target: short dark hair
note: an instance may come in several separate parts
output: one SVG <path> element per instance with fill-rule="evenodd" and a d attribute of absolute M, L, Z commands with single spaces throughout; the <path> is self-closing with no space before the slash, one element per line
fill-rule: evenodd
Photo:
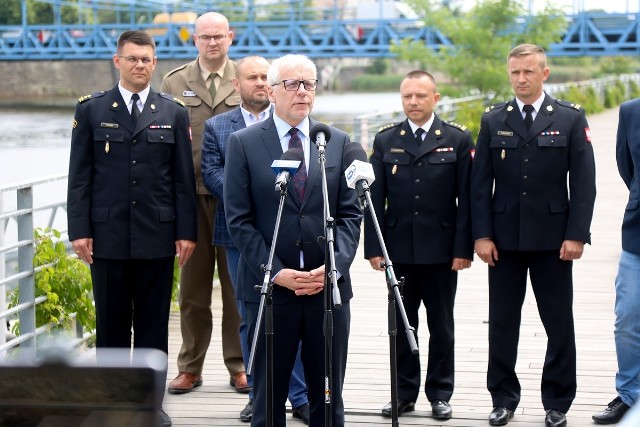
<path fill-rule="evenodd" d="M 425 77 L 431 80 L 434 86 L 434 92 L 436 92 L 436 82 L 434 76 L 428 72 L 427 72 L 423 70 L 413 70 L 406 74 L 406 75 L 403 79 L 403 81 L 407 79 L 412 79 L 425 78 Z"/>
<path fill-rule="evenodd" d="M 155 43 L 152 37 L 147 33 L 143 31 L 133 30 L 123 32 L 119 37 L 117 44 L 117 49 L 119 53 L 121 51 L 125 43 L 133 43 L 140 46 L 151 46 L 155 53 Z"/>

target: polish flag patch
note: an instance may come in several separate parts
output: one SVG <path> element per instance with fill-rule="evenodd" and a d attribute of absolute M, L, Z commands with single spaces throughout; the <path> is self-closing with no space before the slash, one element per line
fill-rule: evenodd
<path fill-rule="evenodd" d="M 473 149 L 470 149 L 471 160 L 474 160 L 475 159 L 475 155 L 476 151 L 475 148 L 471 148 Z"/>
<path fill-rule="evenodd" d="M 586 128 L 584 129 L 585 133 L 585 137 L 587 142 L 589 143 L 593 142 L 591 140 L 591 133 L 590 128 Z"/>

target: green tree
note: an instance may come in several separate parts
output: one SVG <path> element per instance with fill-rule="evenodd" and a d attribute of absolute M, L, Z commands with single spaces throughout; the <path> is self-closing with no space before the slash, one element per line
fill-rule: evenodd
<path fill-rule="evenodd" d="M 461 88 L 467 93 L 493 93 L 498 99 L 508 95 L 511 91 L 506 74 L 506 57 L 511 48 L 522 43 L 534 43 L 546 49 L 551 43 L 560 41 L 560 37 L 566 26 L 563 12 L 547 4 L 544 10 L 538 14 L 522 19 L 527 14 L 520 3 L 513 0 L 483 0 L 466 13 L 437 4 L 431 0 L 409 0 L 412 5 L 424 18 L 425 24 L 432 28 L 437 28 L 452 42 L 452 46 L 435 50 L 427 46 L 421 41 L 405 39 L 391 48 L 401 59 L 420 62 L 426 70 L 443 72 L 451 79 L 453 84 Z"/>

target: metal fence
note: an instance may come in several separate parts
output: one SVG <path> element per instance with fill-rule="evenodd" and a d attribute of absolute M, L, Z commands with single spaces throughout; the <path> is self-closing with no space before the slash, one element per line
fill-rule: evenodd
<path fill-rule="evenodd" d="M 0 323 L 0 359 L 9 354 L 11 349 L 20 349 L 20 357 L 28 359 L 36 359 L 38 336 L 47 333 L 53 325 L 36 326 L 36 306 L 47 300 L 46 296 L 35 297 L 35 274 L 52 264 L 34 267 L 34 227 L 52 228 L 54 224 L 62 222 L 66 225 L 66 200 L 56 200 L 50 203 L 38 204 L 34 202 L 34 193 L 50 184 L 55 183 L 63 184 L 67 178 L 66 174 L 46 178 L 31 182 L 22 183 L 0 187 Z M 10 319 L 18 319 L 20 323 L 20 334 L 16 337 L 11 336 L 4 326 Z M 84 333 L 81 326 L 76 325 L 75 338 L 69 345 L 76 346 L 90 337 L 92 333 Z M 17 288 L 19 292 L 18 304 L 7 310 L 6 297 L 8 292 Z M 15 206 L 6 210 L 2 208 L 14 195 Z M 66 230 L 60 230 L 63 236 L 66 241 Z"/>

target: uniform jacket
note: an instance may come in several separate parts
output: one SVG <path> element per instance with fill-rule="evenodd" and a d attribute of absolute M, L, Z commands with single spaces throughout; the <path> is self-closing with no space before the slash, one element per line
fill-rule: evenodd
<path fill-rule="evenodd" d="M 254 285 L 262 285 L 264 273 L 260 266 L 267 263 L 281 194 L 275 191 L 276 174 L 271 169 L 272 160 L 280 159 L 283 154 L 273 117 L 234 133 L 229 137 L 226 155 L 224 203 L 230 233 L 242 256 L 238 269 L 238 283 L 242 284 L 238 290 L 237 298 L 254 302 L 260 301 L 260 293 L 254 290 Z M 304 253 L 305 270 L 315 269 L 325 262 L 325 245 L 317 238 L 324 235 L 323 196 L 317 146 L 311 142 L 308 179 L 302 204 L 298 204 L 290 182 L 284 205 L 279 233 L 273 261 L 272 278 L 283 268 L 300 269 L 300 250 Z M 349 270 L 358 246 L 362 213 L 356 199 L 356 192 L 348 188 L 344 176 L 343 153 L 344 147 L 349 141 L 349 137 L 341 131 L 332 127 L 330 140 L 327 144 L 325 153 L 328 194 L 331 215 L 335 218 L 334 240 L 336 268 L 342 276 L 338 282 L 343 301 L 348 301 L 352 295 Z M 293 292 L 280 286 L 273 286 L 273 304 L 285 303 L 295 296 Z M 322 303 L 322 292 L 311 297 Z"/>
<path fill-rule="evenodd" d="M 433 123 L 423 142 L 419 146 L 407 120 L 382 130 L 375 136 L 373 152 L 370 159 L 376 177 L 371 186 L 371 199 L 390 258 L 393 262 L 409 264 L 430 264 L 450 262 L 454 257 L 473 259 L 473 247 L 471 235 L 469 192 L 472 140 L 470 134 L 458 125 L 448 123 L 435 116 Z M 383 255 L 370 214 L 365 216 L 365 258 Z"/>
<path fill-rule="evenodd" d="M 630 192 L 628 201 L 625 211 L 622 226 L 622 249 L 640 256 L 640 182 L 635 177 L 640 175 L 640 118 L 638 112 L 640 108 L 640 98 L 623 103 L 620 107 L 616 149 L 616 157 L 619 172 Z"/>
<path fill-rule="evenodd" d="M 472 171 L 472 227 L 474 239 L 491 238 L 499 249 L 519 251 L 555 250 L 560 248 L 564 240 L 575 240 L 590 243 L 590 229 L 596 192 L 594 155 L 590 139 L 590 133 L 584 111 L 578 106 L 554 99 L 547 94 L 529 132 L 525 127 L 523 119 L 515 100 L 489 108 L 482 118 Z"/>
<path fill-rule="evenodd" d="M 224 76 L 219 83 L 215 98 L 212 102 L 209 91 L 201 75 L 201 71 L 197 59 L 181 66 L 169 72 L 164 76 L 161 87 L 162 91 L 173 95 L 184 102 L 188 110 L 192 135 L 192 151 L 193 163 L 196 179 L 196 190 L 198 194 L 209 194 L 203 182 L 201 171 L 201 147 L 203 135 L 204 124 L 206 120 L 215 115 L 229 111 L 240 105 L 240 97 L 233 87 L 232 81 L 235 76 L 235 62 L 228 60 L 224 71 Z"/>
<path fill-rule="evenodd" d="M 196 240 L 197 230 L 196 204 L 188 116 L 185 107 L 171 96 L 158 93 L 151 89 L 136 127 L 117 86 L 106 92 L 100 92 L 81 98 L 76 107 L 72 133 L 67 202 L 69 239 L 93 238 L 94 257 L 112 259 L 149 259 L 175 255 L 175 240 Z"/>

